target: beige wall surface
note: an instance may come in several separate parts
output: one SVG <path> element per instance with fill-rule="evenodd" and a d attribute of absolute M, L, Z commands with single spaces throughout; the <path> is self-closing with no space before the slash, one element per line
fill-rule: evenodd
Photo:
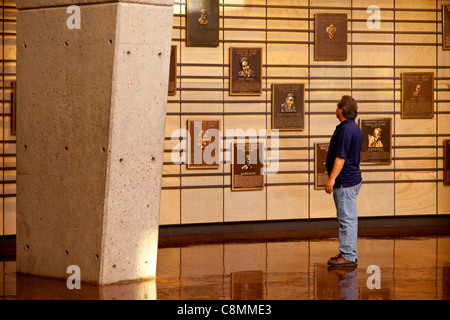
<path fill-rule="evenodd" d="M 338 122 L 334 114 L 336 103 L 345 93 L 354 96 L 359 105 L 359 118 L 392 118 L 392 163 L 388 165 L 361 165 L 364 182 L 358 201 L 359 217 L 450 214 L 450 187 L 443 186 L 443 140 L 450 139 L 450 52 L 442 49 L 442 4 L 450 2 L 429 0 L 360 0 L 356 1 L 318 0 L 303 1 L 255 0 L 220 0 L 219 47 L 186 47 L 186 3 L 176 1 L 174 7 L 174 21 L 172 45 L 177 45 L 177 94 L 169 98 L 166 128 L 165 157 L 160 224 L 169 225 L 216 222 L 327 218 L 336 216 L 332 197 L 323 191 L 314 189 L 314 142 L 328 142 Z M 231 192 L 231 165 L 223 162 L 218 169 L 187 169 L 186 164 L 173 163 L 172 152 L 179 150 L 176 129 L 186 129 L 186 120 L 220 119 L 223 138 L 227 129 L 267 129 L 267 135 L 271 137 L 271 87 L 273 83 L 305 83 L 305 129 L 301 131 L 279 131 L 278 173 L 265 176 L 265 190 Z M 260 96 L 229 96 L 229 47 L 259 47 L 263 49 L 263 90 Z M 348 17 L 348 49 L 346 61 L 314 61 L 314 13 L 346 13 Z M 434 115 L 432 119 L 401 119 L 401 76 L 402 72 L 433 72 L 435 76 Z M 366 10 L 373 4 L 380 8 L 380 29 L 371 29 L 367 22 L 374 12 Z M 223 159 L 229 157 L 229 149 L 222 144 Z M 268 149 L 266 156 L 278 156 Z"/>

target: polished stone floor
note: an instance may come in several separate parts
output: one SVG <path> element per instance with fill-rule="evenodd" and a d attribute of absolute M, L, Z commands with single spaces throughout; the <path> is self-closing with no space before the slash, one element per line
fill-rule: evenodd
<path fill-rule="evenodd" d="M 329 268 L 326 263 L 328 258 L 336 254 L 338 246 L 337 238 L 274 241 L 230 242 L 159 248 L 157 276 L 156 280 L 108 285 L 103 287 L 82 283 L 80 290 L 67 288 L 65 280 L 57 280 L 16 274 L 14 258 L 9 261 L 0 261 L 0 300 L 45 299 L 109 299 L 212 300 L 232 299 L 277 300 L 335 300 L 339 299 L 384 300 L 450 300 L 450 236 L 435 236 L 388 238 L 358 238 L 358 268 Z"/>

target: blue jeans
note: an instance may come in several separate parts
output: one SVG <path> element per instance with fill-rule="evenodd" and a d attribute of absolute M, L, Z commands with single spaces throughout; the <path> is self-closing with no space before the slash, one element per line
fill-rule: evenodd
<path fill-rule="evenodd" d="M 357 256 L 357 252 L 356 248 L 357 244 L 358 224 L 357 209 L 357 196 L 361 187 L 361 183 L 355 186 L 346 188 L 334 188 L 333 192 L 333 196 L 336 208 L 338 221 L 339 221 L 339 239 L 340 245 L 339 250 L 345 259 L 355 262 Z"/>

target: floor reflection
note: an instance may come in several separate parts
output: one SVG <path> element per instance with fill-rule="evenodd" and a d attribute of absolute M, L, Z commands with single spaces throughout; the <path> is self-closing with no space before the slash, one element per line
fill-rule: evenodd
<path fill-rule="evenodd" d="M 0 299 L 75 299 L 106 300 L 121 299 L 198 300 L 202 299 L 273 300 L 396 300 L 400 299 L 437 300 L 450 300 L 450 236 L 392 239 L 361 238 L 358 242 L 358 268 L 329 268 L 325 262 L 337 252 L 338 239 L 245 243 L 228 243 L 167 248 L 159 249 L 157 277 L 155 280 L 100 286 L 82 283 L 81 290 L 68 290 L 66 281 L 15 274 L 15 261 L 0 261 Z M 378 275 L 370 266 L 378 267 Z M 373 288 L 377 280 L 380 288 Z"/>

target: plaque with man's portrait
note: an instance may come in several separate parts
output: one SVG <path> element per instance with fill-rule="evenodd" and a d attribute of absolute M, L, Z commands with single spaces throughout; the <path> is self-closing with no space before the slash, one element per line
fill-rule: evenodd
<path fill-rule="evenodd" d="M 442 35 L 442 40 L 443 50 L 450 50 L 450 4 L 443 4 L 442 11 L 442 21 L 443 19 L 442 28 Z"/>
<path fill-rule="evenodd" d="M 262 92 L 262 48 L 230 48 L 230 90 L 230 95 L 260 95 Z"/>
<path fill-rule="evenodd" d="M 287 130 L 304 130 L 304 84 L 272 84 L 272 129 Z"/>
<path fill-rule="evenodd" d="M 359 124 L 363 134 L 363 139 L 361 155 L 361 164 L 390 164 L 392 160 L 392 124 L 391 118 L 384 118 L 382 119 L 360 119 Z"/>
<path fill-rule="evenodd" d="M 347 14 L 321 13 L 317 13 L 315 16 L 315 41 L 314 45 L 315 49 L 315 55 L 314 59 L 317 61 L 325 60 L 338 61 L 347 61 Z"/>
<path fill-rule="evenodd" d="M 219 0 L 188 0 L 186 6 L 186 46 L 209 47 L 217 47 L 219 44 Z"/>
<path fill-rule="evenodd" d="M 434 72 L 404 72 L 402 75 L 402 105 L 401 116 L 405 119 L 430 119 L 434 117 Z"/>
<path fill-rule="evenodd" d="M 314 143 L 315 155 L 315 182 L 314 186 L 316 190 L 324 190 L 328 179 L 328 173 L 326 165 L 326 160 L 329 148 L 330 143 Z"/>
<path fill-rule="evenodd" d="M 232 191 L 260 190 L 264 189 L 264 182 L 262 152 L 263 148 L 261 143 L 254 143 L 246 142 L 244 143 L 234 143 L 232 157 L 233 161 L 232 166 Z"/>
<path fill-rule="evenodd" d="M 220 120 L 188 120 L 189 144 L 187 169 L 208 169 L 219 168 L 220 164 Z"/>
<path fill-rule="evenodd" d="M 443 184 L 446 186 L 450 186 L 450 140 L 445 140 L 443 141 L 444 147 L 444 161 L 443 170 L 444 168 Z"/>

